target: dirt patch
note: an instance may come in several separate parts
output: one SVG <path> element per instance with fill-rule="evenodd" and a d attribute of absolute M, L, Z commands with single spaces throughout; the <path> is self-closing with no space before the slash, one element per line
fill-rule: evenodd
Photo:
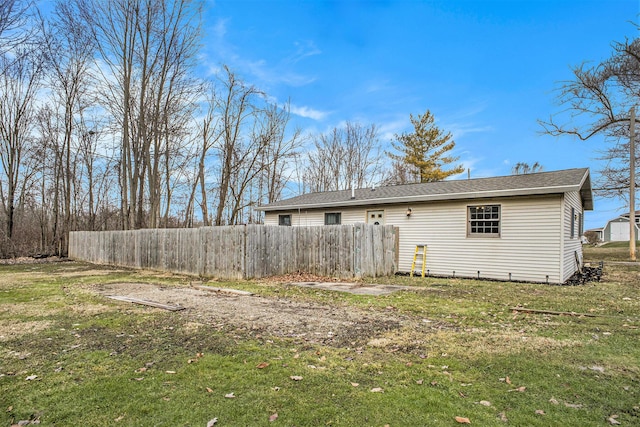
<path fill-rule="evenodd" d="M 179 316 L 186 316 L 189 321 L 212 326 L 221 329 L 230 329 L 250 331 L 254 335 L 301 338 L 306 341 L 345 346 L 365 343 L 375 336 L 400 328 L 412 322 L 409 318 L 392 312 L 369 311 L 346 306 L 325 305 L 314 303 L 299 302 L 281 298 L 267 298 L 256 296 L 237 295 L 223 292 L 213 293 L 188 287 L 175 287 L 136 283 L 119 283 L 96 286 L 94 289 L 103 296 L 116 295 L 153 301 L 165 304 L 182 306 L 186 309 L 175 314 Z"/>
<path fill-rule="evenodd" d="M 356 283 L 344 282 L 322 282 L 314 281 L 312 282 L 291 282 L 286 284 L 297 286 L 318 289 L 349 293 L 359 295 L 374 295 L 372 296 L 387 295 L 402 290 L 407 290 L 411 288 L 405 286 L 389 285 L 368 285 Z"/>

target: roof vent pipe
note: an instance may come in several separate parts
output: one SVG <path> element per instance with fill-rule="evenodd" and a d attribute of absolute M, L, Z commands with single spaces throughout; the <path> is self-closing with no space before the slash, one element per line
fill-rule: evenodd
<path fill-rule="evenodd" d="M 355 199 L 355 189 L 353 185 L 352 184 L 351 191 L 351 199 Z"/>

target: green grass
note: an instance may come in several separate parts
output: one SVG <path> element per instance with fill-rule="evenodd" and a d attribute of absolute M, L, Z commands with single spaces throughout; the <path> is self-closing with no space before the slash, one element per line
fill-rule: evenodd
<path fill-rule="evenodd" d="M 603 248 L 611 249 L 618 248 L 629 248 L 629 241 L 623 242 L 625 241 L 620 241 L 616 242 L 608 242 L 598 247 Z M 640 247 L 640 241 L 637 241 L 636 244 L 637 247 Z"/>
<path fill-rule="evenodd" d="M 629 241 L 626 242 L 609 242 L 599 246 L 583 245 L 583 251 L 585 260 L 592 261 L 630 261 L 630 254 Z M 636 244 L 636 258 L 640 260 L 640 255 L 638 251 L 640 248 L 640 240 Z"/>
<path fill-rule="evenodd" d="M 472 425 L 491 426 L 603 426 L 613 414 L 622 425 L 640 424 L 640 296 L 640 268 L 605 264 L 603 282 L 571 287 L 454 279 L 391 277 L 369 281 L 409 285 L 412 289 L 379 298 L 288 286 L 272 282 L 215 283 L 215 286 L 249 290 L 264 298 L 277 298 L 360 309 L 405 317 L 413 327 L 390 330 L 343 347 L 324 345 L 305 340 L 250 336 L 247 332 L 190 326 L 188 319 L 180 314 L 110 301 L 88 291 L 89 285 L 127 281 L 160 283 L 170 286 L 184 286 L 191 277 L 92 266 L 80 262 L 45 265 L 0 266 L 0 426 L 36 418 L 44 425 L 203 426 L 215 416 L 220 426 L 396 426 L 456 426 L 455 416 L 470 418 Z M 538 315 L 512 312 L 511 306 L 592 314 L 598 317 Z M 382 344 L 374 345 L 370 338 L 378 338 Z"/>

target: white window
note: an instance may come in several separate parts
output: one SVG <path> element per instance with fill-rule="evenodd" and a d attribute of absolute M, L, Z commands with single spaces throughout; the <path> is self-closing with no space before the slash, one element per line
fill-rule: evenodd
<path fill-rule="evenodd" d="M 500 213 L 500 205 L 482 205 L 478 206 L 468 206 L 468 224 L 467 235 L 470 237 L 500 237 Z"/>

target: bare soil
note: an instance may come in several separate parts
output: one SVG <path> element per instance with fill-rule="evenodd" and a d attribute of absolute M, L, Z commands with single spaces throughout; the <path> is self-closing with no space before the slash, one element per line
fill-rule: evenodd
<path fill-rule="evenodd" d="M 154 284 L 128 283 L 98 285 L 92 288 L 100 294 L 106 296 L 114 295 L 123 296 L 185 307 L 183 311 L 175 312 L 179 316 L 184 316 L 197 327 L 208 326 L 226 330 L 249 331 L 252 335 L 299 338 L 309 341 L 338 346 L 351 346 L 364 344 L 376 337 L 409 325 L 421 329 L 432 329 L 437 326 L 401 315 L 390 309 L 384 312 L 337 305 L 326 305 L 295 301 L 283 298 L 237 295 L 232 293 L 203 291 L 189 287 L 162 286 Z M 156 308 L 148 308 L 152 310 L 161 310 Z M 124 301 L 119 304 L 130 304 Z"/>

